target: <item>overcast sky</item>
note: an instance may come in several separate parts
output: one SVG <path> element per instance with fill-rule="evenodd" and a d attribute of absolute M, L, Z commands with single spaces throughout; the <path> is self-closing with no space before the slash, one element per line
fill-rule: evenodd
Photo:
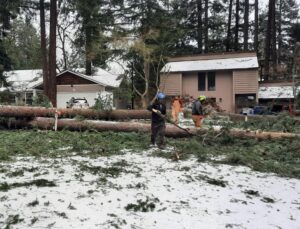
<path fill-rule="evenodd" d="M 260 3 L 264 5 L 267 5 L 269 1 L 270 0 L 259 0 L 259 4 Z M 300 4 L 300 0 L 295 0 L 298 4 L 299 6 Z"/>

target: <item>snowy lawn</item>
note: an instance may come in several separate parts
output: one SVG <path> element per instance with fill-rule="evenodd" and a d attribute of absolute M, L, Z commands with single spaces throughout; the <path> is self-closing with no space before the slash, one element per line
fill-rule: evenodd
<path fill-rule="evenodd" d="M 107 157 L 96 157 L 92 155 L 72 155 L 55 158 L 45 157 L 15 157 L 13 161 L 0 162 L 0 228 L 132 228 L 136 229 L 145 228 L 256 228 L 300 228 L 300 180 L 296 179 L 279 177 L 273 174 L 255 172 L 247 167 L 208 163 L 201 163 L 193 156 L 183 161 L 176 161 L 166 158 L 157 157 L 159 149 L 152 149 L 139 152 L 134 152 L 130 150 L 123 150 L 121 154 Z M 163 153 L 172 155 L 174 150 L 170 147 Z"/>

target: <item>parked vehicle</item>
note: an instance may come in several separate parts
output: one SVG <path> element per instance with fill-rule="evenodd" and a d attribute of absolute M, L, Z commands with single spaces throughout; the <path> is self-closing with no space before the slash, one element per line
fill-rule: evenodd
<path fill-rule="evenodd" d="M 76 98 L 72 97 L 66 104 L 67 109 L 68 108 L 79 109 L 87 109 L 89 108 L 89 104 L 87 100 L 85 99 L 87 98 Z"/>

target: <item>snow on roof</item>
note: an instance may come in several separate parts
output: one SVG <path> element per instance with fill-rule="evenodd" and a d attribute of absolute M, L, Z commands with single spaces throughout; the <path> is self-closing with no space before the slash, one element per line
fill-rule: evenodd
<path fill-rule="evenodd" d="M 185 61 L 170 62 L 165 65 L 161 72 L 180 72 L 199 71 L 220 70 L 242 69 L 258 68 L 258 62 L 257 57 L 244 57 L 242 58 L 231 58 L 221 59 L 207 60 Z"/>
<path fill-rule="evenodd" d="M 293 87 L 291 86 L 279 86 L 275 87 L 271 86 L 273 87 L 259 87 L 258 96 L 259 99 L 283 99 L 294 98 Z M 297 90 L 298 93 L 300 91 L 300 87 L 298 87 Z"/>
<path fill-rule="evenodd" d="M 33 69 L 29 70 L 13 70 L 15 71 L 4 72 L 4 75 L 7 77 L 7 81 L 10 85 L 9 89 L 16 92 L 23 91 L 31 90 L 31 89 L 30 85 L 34 84 L 42 80 L 42 70 L 40 69 Z"/>
<path fill-rule="evenodd" d="M 61 75 L 66 72 L 70 72 L 77 75 L 78 76 L 94 82 L 98 84 L 102 85 L 106 87 L 119 87 L 121 80 L 117 78 L 120 76 L 116 75 L 117 74 L 112 74 L 100 68 L 96 68 L 95 72 L 92 76 L 88 76 L 82 73 L 86 70 L 82 69 L 77 69 L 73 71 L 67 70 L 60 73 L 57 76 Z M 19 82 L 23 83 L 28 79 L 32 79 L 26 83 L 26 87 L 30 89 L 31 89 L 35 88 L 39 86 L 43 83 L 42 74 L 42 70 L 26 70 L 24 71 L 28 71 L 25 78 L 21 76 L 25 74 L 20 73 L 25 70 L 21 70 L 19 71 L 14 71 L 14 76 L 16 72 L 20 72 L 18 74 L 21 81 Z M 35 71 L 39 72 L 40 76 L 39 78 L 36 78 L 36 75 L 34 71 Z M 13 81 L 17 78 L 12 78 L 12 82 Z M 31 80 L 34 79 L 36 80 Z"/>
<path fill-rule="evenodd" d="M 91 77 L 94 77 L 94 79 L 103 84 L 107 86 L 115 87 L 119 87 L 121 80 L 120 80 L 118 75 L 110 73 L 103 69 L 99 68 L 97 68 L 95 72 Z"/>
<path fill-rule="evenodd" d="M 96 68 L 94 73 L 90 76 L 84 74 L 85 70 L 86 69 L 80 68 L 73 71 L 71 71 L 67 70 L 59 74 L 58 75 L 58 76 L 62 74 L 67 71 L 77 75 L 88 80 L 90 80 L 96 83 L 100 84 L 104 86 L 115 87 L 119 87 L 121 80 L 117 78 L 119 78 L 120 77 L 116 74 L 113 74 L 105 70 L 100 68 Z"/>

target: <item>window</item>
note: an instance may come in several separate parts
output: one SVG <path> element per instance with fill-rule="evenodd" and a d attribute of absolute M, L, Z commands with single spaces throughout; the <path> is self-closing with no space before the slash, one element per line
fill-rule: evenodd
<path fill-rule="evenodd" d="M 208 91 L 215 91 L 215 72 L 208 72 Z"/>
<path fill-rule="evenodd" d="M 205 91 L 206 89 L 206 76 L 205 72 L 199 72 L 198 75 L 198 91 Z"/>

